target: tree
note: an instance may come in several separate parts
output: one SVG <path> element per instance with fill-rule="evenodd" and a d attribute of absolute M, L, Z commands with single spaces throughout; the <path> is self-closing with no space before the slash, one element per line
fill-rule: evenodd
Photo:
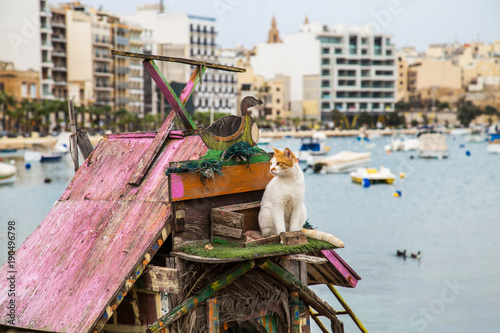
<path fill-rule="evenodd" d="M 343 121 L 343 117 L 341 112 L 337 109 L 335 108 L 330 112 L 331 120 L 334 123 L 335 127 L 339 128 L 342 121 Z"/>
<path fill-rule="evenodd" d="M 356 127 L 360 128 L 359 127 L 365 124 L 369 127 L 372 127 L 373 121 L 373 116 L 368 113 L 369 112 L 364 111 L 359 114 L 358 119 L 356 123 Z"/>
<path fill-rule="evenodd" d="M 480 108 L 476 106 L 470 101 L 466 101 L 464 96 L 457 101 L 457 118 L 464 127 L 468 127 L 471 122 L 478 116 L 482 113 Z"/>
<path fill-rule="evenodd" d="M 10 109 L 14 107 L 15 105 L 15 100 L 13 96 L 4 91 L 0 91 L 0 108 L 1 122 L 2 130 L 7 130 L 7 115 Z"/>

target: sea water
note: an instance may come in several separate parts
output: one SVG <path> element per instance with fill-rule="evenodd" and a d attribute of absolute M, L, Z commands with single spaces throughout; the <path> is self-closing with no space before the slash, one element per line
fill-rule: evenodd
<path fill-rule="evenodd" d="M 331 154 L 344 150 L 373 153 L 369 167 L 378 168 L 382 166 L 389 168 L 397 177 L 393 185 L 377 184 L 366 188 L 352 182 L 349 174 L 315 174 L 310 170 L 305 171 L 306 187 L 306 205 L 310 223 L 320 230 L 334 234 L 345 243 L 345 248 L 336 251 L 362 278 L 356 288 L 336 288 L 369 332 L 497 332 L 500 322 L 500 155 L 486 153 L 486 143 L 467 144 L 462 137 L 449 137 L 450 157 L 442 160 L 419 159 L 414 152 L 394 152 L 389 154 L 383 150 L 389 139 L 384 137 L 366 142 L 351 137 L 341 138 L 329 138 L 326 142 Z M 18 168 L 16 184 L 0 186 L 0 259 L 3 264 L 7 258 L 7 222 L 15 219 L 17 248 L 40 223 L 63 192 L 74 174 L 72 161 L 68 154 L 63 161 L 52 163 L 31 163 L 31 168 L 26 170 L 24 161 L 18 159 L 14 161 Z M 337 310 L 343 310 L 328 288 L 321 285 L 311 287 L 315 292 Z M 300 148 L 300 139 L 283 139 L 271 142 L 265 149 L 288 147 L 295 151 Z M 396 250 L 405 250 L 410 254 L 421 250 L 421 259 L 396 257 Z M 348 316 L 341 316 L 346 332 L 360 331 Z M 311 320 L 312 332 L 321 332 L 315 323 Z M 329 328 L 329 320 L 320 316 L 325 325 Z M 395 190 L 401 192 L 401 197 L 394 197 Z M 404 173 L 405 178 L 399 178 L 399 173 Z M 52 181 L 45 183 L 47 177 Z"/>

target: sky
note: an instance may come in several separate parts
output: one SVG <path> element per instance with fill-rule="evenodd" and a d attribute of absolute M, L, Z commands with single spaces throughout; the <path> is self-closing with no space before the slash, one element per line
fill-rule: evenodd
<path fill-rule="evenodd" d="M 275 16 L 280 34 L 296 33 L 307 15 L 310 22 L 320 22 L 327 25 L 335 25 L 341 23 L 357 26 L 367 24 L 373 25 L 375 30 L 392 35 L 397 48 L 414 45 L 419 51 L 425 51 L 429 44 L 458 42 L 465 43 L 479 40 L 488 43 L 500 38 L 500 0 L 494 0 L 306 0 L 163 0 L 168 11 L 216 18 L 219 32 L 217 42 L 222 48 L 231 48 L 237 45 L 242 45 L 250 48 L 260 43 L 266 42 L 273 15 Z M 119 14 L 133 14 L 138 4 L 159 3 L 160 0 L 80 0 L 82 3 L 112 11 Z M 54 0 L 51 2 L 67 2 L 60 0 Z"/>

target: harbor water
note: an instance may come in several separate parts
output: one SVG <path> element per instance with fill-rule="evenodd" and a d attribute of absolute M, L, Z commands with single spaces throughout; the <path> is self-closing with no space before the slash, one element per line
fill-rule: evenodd
<path fill-rule="evenodd" d="M 397 178 L 393 185 L 377 184 L 366 188 L 352 182 L 348 174 L 314 174 L 311 170 L 305 171 L 306 187 L 306 204 L 310 224 L 341 239 L 346 247 L 336 251 L 362 278 L 355 289 L 337 288 L 369 332 L 497 332 L 500 323 L 500 155 L 486 153 L 486 142 L 469 144 L 460 137 L 447 136 L 450 158 L 441 160 L 418 159 L 415 152 L 394 152 L 389 154 L 383 150 L 390 139 L 383 137 L 368 142 L 354 138 L 328 138 L 326 142 L 331 154 L 344 150 L 373 153 L 369 167 L 388 167 L 396 176 L 404 172 L 405 178 Z M 0 186 L 0 259 L 2 264 L 7 260 L 7 221 L 16 221 L 16 248 L 20 245 L 40 223 L 63 192 L 74 174 L 71 158 L 68 154 L 62 161 L 51 163 L 32 163 L 28 170 L 23 159 L 13 159 L 18 169 L 15 184 Z M 314 291 L 337 310 L 342 309 L 327 286 L 312 286 Z M 290 147 L 294 152 L 299 149 L 300 140 L 291 138 L 272 141 L 265 149 Z M 341 316 L 346 332 L 358 332 L 357 328 L 347 316 Z M 397 257 L 396 251 L 405 249 L 407 254 L 421 252 L 421 259 Z M 311 320 L 312 332 L 321 332 L 315 323 Z M 402 192 L 400 197 L 393 196 L 396 190 Z M 4 158 L 2 162 L 9 162 L 10 158 Z M 322 318 L 328 327 L 328 319 Z"/>

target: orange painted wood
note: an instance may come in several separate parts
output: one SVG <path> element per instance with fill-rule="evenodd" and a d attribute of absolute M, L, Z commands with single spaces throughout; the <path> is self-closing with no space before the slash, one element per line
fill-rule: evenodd
<path fill-rule="evenodd" d="M 171 175 L 171 185 L 172 201 L 178 201 L 230 194 L 248 192 L 250 191 L 263 190 L 272 178 L 269 166 L 269 162 L 261 162 L 248 165 L 244 164 L 242 165 L 226 166 L 222 167 L 223 176 L 215 174 L 213 180 L 209 178 L 204 178 L 205 184 L 202 182 L 200 173 L 194 172 L 179 173 Z"/>

